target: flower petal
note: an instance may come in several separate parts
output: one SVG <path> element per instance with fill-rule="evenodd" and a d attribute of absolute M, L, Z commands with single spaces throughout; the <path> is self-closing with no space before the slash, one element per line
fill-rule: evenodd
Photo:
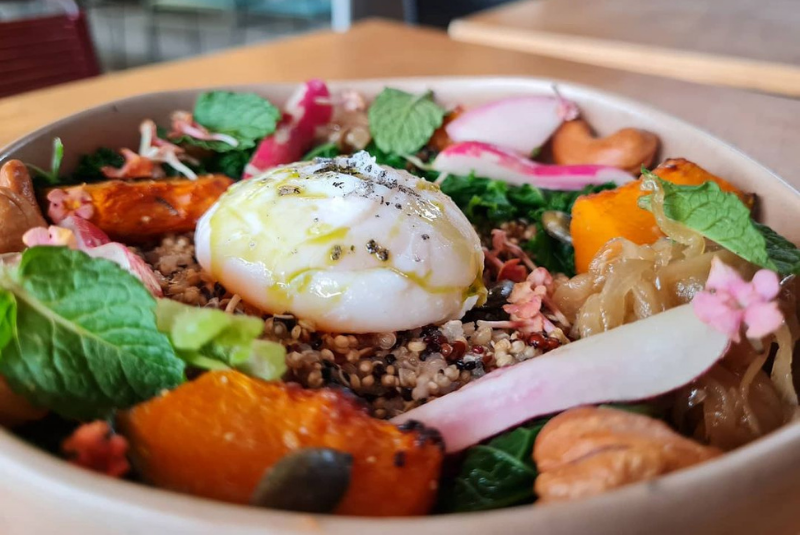
<path fill-rule="evenodd" d="M 740 342 L 740 333 L 741 327 L 744 317 L 744 311 L 731 307 L 727 299 L 722 296 L 702 291 L 695 296 L 692 302 L 694 311 L 698 318 L 720 332 L 724 333 L 732 340 L 736 342 Z"/>
<path fill-rule="evenodd" d="M 780 282 L 777 273 L 766 269 L 762 269 L 755 274 L 751 282 L 754 288 L 755 292 L 765 300 L 772 300 L 777 296 L 780 290 Z"/>
<path fill-rule="evenodd" d="M 759 303 L 749 306 L 744 313 L 744 321 L 748 327 L 746 333 L 747 337 L 754 339 L 761 338 L 776 331 L 782 324 L 784 320 L 783 316 L 776 302 L 769 302 L 767 303 Z"/>

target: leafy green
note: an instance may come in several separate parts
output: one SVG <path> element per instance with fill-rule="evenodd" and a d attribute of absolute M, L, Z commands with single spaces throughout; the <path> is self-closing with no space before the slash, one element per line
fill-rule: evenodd
<path fill-rule="evenodd" d="M 471 175 L 466 177 L 450 175 L 441 184 L 442 191 L 453 199 L 474 225 L 486 228 L 491 227 L 503 222 L 518 219 L 525 219 L 537 226 L 534 238 L 523 244 L 523 248 L 532 254 L 536 263 L 554 272 L 560 272 L 569 275 L 574 274 L 574 250 L 571 245 L 555 239 L 545 232 L 541 223 L 542 214 L 546 211 L 553 210 L 569 213 L 576 199 L 580 196 L 615 187 L 612 183 L 596 186 L 588 186 L 578 191 L 540 190 L 529 185 L 511 186 L 504 182 L 477 177 Z"/>
<path fill-rule="evenodd" d="M 281 112 L 267 100 L 254 93 L 237 93 L 225 91 L 211 91 L 200 95 L 195 105 L 193 118 L 196 122 L 212 132 L 226 134 L 235 138 L 239 143 L 237 147 L 221 142 L 205 142 L 206 148 L 210 148 L 216 152 L 226 152 L 254 147 L 257 141 L 274 132 L 281 117 Z M 198 145 L 198 140 L 193 140 L 193 144 Z"/>
<path fill-rule="evenodd" d="M 336 143 L 325 143 L 311 149 L 303 158 L 304 161 L 310 161 L 317 157 L 328 158 L 332 158 L 340 155 L 341 151 Z"/>
<path fill-rule="evenodd" d="M 3 350 L 0 359 L 0 371 L 12 388 L 36 405 L 46 407 L 66 417 L 88 419 L 105 417 L 114 409 L 125 408 L 178 385 L 183 381 L 184 362 L 177 358 L 167 338 L 156 329 L 155 301 L 140 281 L 114 263 L 103 259 L 94 259 L 81 252 L 59 247 L 35 247 L 24 251 L 18 269 L 0 272 L 0 284 L 5 294 L 12 293 L 16 303 L 16 322 L 8 312 L 2 317 L 4 334 L 11 327 L 17 333 Z"/>
<path fill-rule="evenodd" d="M 64 147 L 62 141 L 58 136 L 53 139 L 53 149 L 51 159 L 51 167 L 50 171 L 46 171 L 32 164 L 27 164 L 27 167 L 33 170 L 35 174 L 34 179 L 39 186 L 43 182 L 47 185 L 51 185 L 60 184 L 59 175 L 64 152 Z"/>
<path fill-rule="evenodd" d="M 406 155 L 414 154 L 426 144 L 433 134 L 442 124 L 445 111 L 433 101 L 431 92 L 415 95 L 391 88 L 385 88 L 374 100 L 368 111 L 368 116 L 371 134 L 378 148 L 387 153 Z"/>
<path fill-rule="evenodd" d="M 461 512 L 482 511 L 501 508 L 535 501 L 533 485 L 538 473 L 532 458 L 533 443 L 547 420 L 538 420 L 529 424 L 518 427 L 493 439 L 489 443 L 473 446 L 467 450 L 465 458 L 458 475 L 450 488 L 445 487 L 442 497 L 441 509 L 445 512 Z"/>
<path fill-rule="evenodd" d="M 16 336 L 16 312 L 17 314 L 16 300 L 13 293 L 0 289 L 0 353 Z"/>
<path fill-rule="evenodd" d="M 697 232 L 748 261 L 759 266 L 774 270 L 778 269 L 768 252 L 767 237 L 764 232 L 756 226 L 750 216 L 750 211 L 735 194 L 722 191 L 716 182 L 709 181 L 697 186 L 684 186 L 665 181 L 649 171 L 643 170 L 644 185 L 652 189 L 661 188 L 664 195 L 663 208 L 665 216 Z M 769 237 L 772 253 L 785 268 L 789 267 L 786 260 L 796 254 L 787 246 L 788 242 L 773 232 Z M 640 207 L 652 210 L 652 195 L 647 195 L 640 203 Z"/>
<path fill-rule="evenodd" d="M 765 239 L 767 254 L 769 258 L 779 273 L 784 274 L 800 274 L 800 250 L 792 243 L 769 227 L 760 223 L 754 221 L 753 224 Z"/>
<path fill-rule="evenodd" d="M 241 179 L 245 168 L 252 156 L 254 148 L 236 151 L 232 151 L 220 153 L 216 153 L 205 159 L 203 163 L 207 171 L 211 173 L 220 173 L 236 180 Z"/>
<path fill-rule="evenodd" d="M 107 180 L 101 169 L 106 166 L 121 168 L 124 164 L 124 158 L 117 151 L 104 147 L 100 147 L 95 152 L 81 156 L 77 166 L 68 181 L 72 183 L 93 182 Z"/>
<path fill-rule="evenodd" d="M 157 307 L 157 324 L 160 331 L 168 335 L 180 358 L 198 368 L 214 370 L 234 368 L 266 380 L 278 379 L 285 371 L 285 349 L 281 344 L 256 339 L 263 333 L 264 323 L 261 319 L 251 316 L 228 314 L 220 310 L 188 306 L 168 299 L 159 299 Z"/>

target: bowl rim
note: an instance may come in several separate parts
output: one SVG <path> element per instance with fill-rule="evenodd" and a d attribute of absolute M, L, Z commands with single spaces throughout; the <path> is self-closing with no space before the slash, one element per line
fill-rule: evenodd
<path fill-rule="evenodd" d="M 266 527 L 273 533 L 297 533 L 312 530 L 333 533 L 350 533 L 354 530 L 380 529 L 382 533 L 407 533 L 410 528 L 425 533 L 440 533 L 444 529 L 466 533 L 488 532 L 497 528 L 499 522 L 518 530 L 527 530 L 536 519 L 553 524 L 574 515 L 578 511 L 596 511 L 626 502 L 633 506 L 653 502 L 655 493 L 663 500 L 666 495 L 686 494 L 686 489 L 703 488 L 702 482 L 716 481 L 741 465 L 755 462 L 800 444 L 800 421 L 795 421 L 745 446 L 699 466 L 663 476 L 655 480 L 631 485 L 584 500 L 533 507 L 525 505 L 490 511 L 400 518 L 339 517 L 330 515 L 312 515 L 260 509 L 201 498 L 98 475 L 78 468 L 25 442 L 6 429 L 0 430 L 0 473 L 17 481 L 26 481 L 31 489 L 80 504 L 94 510 L 127 511 L 149 516 L 163 526 L 206 527 L 213 525 L 256 533 L 265 533 Z M 707 140 L 748 160 L 774 181 L 783 185 L 796 195 L 800 195 L 792 185 L 736 147 L 732 146 L 706 131 L 656 108 L 629 98 L 568 81 L 524 76 L 455 76 L 433 77 L 416 77 L 333 80 L 327 83 L 332 87 L 348 87 L 354 84 L 435 84 L 445 82 L 477 83 L 489 91 L 494 86 L 522 85 L 564 88 L 605 102 L 613 106 L 648 115 L 656 122 L 690 129 Z M 0 148 L 0 161 L 32 141 L 80 118 L 105 111 L 110 112 L 117 105 L 165 96 L 192 94 L 215 89 L 240 90 L 295 87 L 296 83 L 264 83 L 211 86 L 145 93 L 109 101 L 61 118 L 22 136 Z"/>

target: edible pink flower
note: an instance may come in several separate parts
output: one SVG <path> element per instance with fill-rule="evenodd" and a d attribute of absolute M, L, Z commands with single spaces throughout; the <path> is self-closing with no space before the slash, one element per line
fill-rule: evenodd
<path fill-rule="evenodd" d="M 87 469 L 113 477 L 123 477 L 130 469 L 130 465 L 126 457 L 129 445 L 125 438 L 114 433 L 106 421 L 96 421 L 91 423 L 80 425 L 62 444 L 62 450 L 67 457 L 69 462 Z"/>
<path fill-rule="evenodd" d="M 71 230 L 56 226 L 50 226 L 49 228 L 39 227 L 30 229 L 23 235 L 22 240 L 27 247 L 42 246 L 64 246 L 75 249 L 78 245 L 75 235 Z"/>
<path fill-rule="evenodd" d="M 214 140 L 223 142 L 234 147 L 238 147 L 238 141 L 231 136 L 224 134 L 216 133 L 212 133 L 198 123 L 194 121 L 192 113 L 185 111 L 175 111 L 171 117 L 171 123 L 172 129 L 167 137 L 173 138 L 185 135 L 198 140 Z"/>
<path fill-rule="evenodd" d="M 783 317 L 775 300 L 780 290 L 778 275 L 774 272 L 764 269 L 758 271 L 750 282 L 744 281 L 736 270 L 714 257 L 712 261 L 711 268 L 704 290 L 698 293 L 693 300 L 694 311 L 701 320 L 726 335 L 735 342 L 740 342 L 742 326 L 747 325 L 746 336 L 751 339 L 761 338 L 777 330 L 783 322 Z"/>
<path fill-rule="evenodd" d="M 71 215 L 79 217 L 83 219 L 90 219 L 94 214 L 94 209 L 91 196 L 80 187 L 75 187 L 66 189 L 54 189 L 47 194 L 47 200 L 49 201 L 48 214 L 49 218 L 57 224 L 67 217 Z"/>

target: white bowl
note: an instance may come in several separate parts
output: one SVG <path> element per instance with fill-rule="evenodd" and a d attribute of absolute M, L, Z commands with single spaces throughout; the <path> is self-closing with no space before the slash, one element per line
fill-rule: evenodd
<path fill-rule="evenodd" d="M 100 476 L 74 467 L 27 444 L 6 431 L 0 430 L 0 530 L 5 535 L 30 534 L 133 535 L 305 534 L 312 533 L 338 534 L 371 533 L 409 535 L 511 533 L 583 534 L 769 533 L 773 535 L 800 532 L 800 423 L 793 423 L 766 437 L 714 461 L 646 483 L 634 485 L 594 498 L 563 504 L 522 506 L 490 512 L 400 519 L 368 519 L 307 515 L 236 506 L 178 494 Z M 562 95 L 577 102 L 585 118 L 603 134 L 629 125 L 650 130 L 661 136 L 663 157 L 686 157 L 743 189 L 759 194 L 760 219 L 796 243 L 800 241 L 800 226 L 792 224 L 800 208 L 800 193 L 761 165 L 710 135 L 682 121 L 638 103 L 570 83 L 530 78 L 468 78 L 422 78 L 332 82 L 332 89 L 348 87 L 373 96 L 386 85 L 415 92 L 432 89 L 441 103 L 471 105 L 508 95 L 551 93 L 554 82 Z M 73 167 L 79 155 L 101 146 L 137 148 L 139 122 L 146 117 L 164 123 L 174 109 L 191 109 L 200 89 L 142 95 L 106 104 L 52 123 L 0 150 L 0 161 L 13 157 L 47 168 L 54 135 L 62 138 L 66 149 L 65 168 Z M 221 88 L 254 91 L 281 105 L 295 86 L 267 84 Z"/>

